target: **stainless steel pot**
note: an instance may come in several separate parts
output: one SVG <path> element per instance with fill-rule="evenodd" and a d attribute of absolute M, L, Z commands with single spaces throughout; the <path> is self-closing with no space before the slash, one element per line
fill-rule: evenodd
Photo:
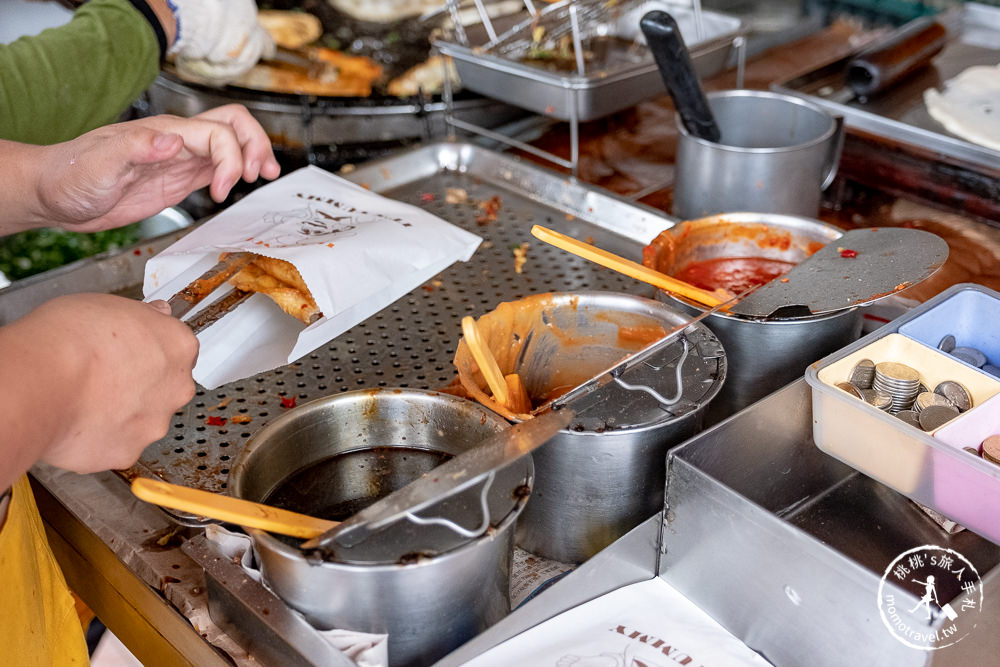
<path fill-rule="evenodd" d="M 534 470 L 529 456 L 499 472 L 491 486 L 474 488 L 420 513 L 422 517 L 441 516 L 470 529 L 481 522 L 484 498 L 491 524 L 478 538 L 461 537 L 445 526 L 418 527 L 408 522 L 391 526 L 347 554 L 336 553 L 331 561 L 304 555 L 294 541 L 249 529 L 265 580 L 278 596 L 317 626 L 388 634 L 389 659 L 393 665 L 429 664 L 500 620 L 510 611 L 509 588 L 515 521 L 525 505 Z M 435 456 L 456 455 L 509 425 L 506 421 L 476 403 L 445 394 L 413 389 L 383 389 L 346 392 L 305 404 L 274 421 L 252 437 L 230 473 L 229 490 L 234 496 L 267 503 L 277 497 L 286 508 L 323 515 L 323 508 L 340 507 L 346 515 L 433 468 Z"/>
<path fill-rule="evenodd" d="M 715 336 L 699 322 L 646 364 L 629 371 L 622 379 L 631 385 L 650 387 L 674 403 L 666 404 L 643 390 L 611 383 L 573 406 L 578 415 L 572 424 L 533 453 L 537 474 L 532 497 L 517 524 L 517 545 L 535 554 L 564 562 L 580 562 L 590 557 L 663 507 L 666 451 L 699 431 L 704 409 L 722 387 L 727 371 L 727 357 Z M 640 348 L 650 340 L 634 340 L 635 332 L 646 330 L 668 331 L 690 318 L 651 299 L 606 291 L 536 295 L 504 305 L 480 318 L 480 328 L 505 373 L 519 372 L 535 403 L 555 387 L 579 384 Z M 460 343 L 454 359 L 464 386 L 489 405 L 496 406 L 482 391 L 484 384 L 464 343 Z M 514 319 L 514 331 L 497 331 L 491 319 Z M 516 338 L 524 343 L 511 348 L 504 346 Z"/>
<path fill-rule="evenodd" d="M 803 99 L 766 91 L 733 90 L 708 93 L 708 104 L 721 133 L 720 141 L 711 141 L 692 135 L 678 119 L 679 134 L 672 214 L 680 219 L 692 219 L 716 213 L 734 211 L 752 211 L 811 216 L 818 215 L 822 190 L 829 186 L 836 173 L 844 140 L 843 119 Z"/>
<path fill-rule="evenodd" d="M 808 365 L 856 339 L 861 332 L 862 310 L 853 308 L 822 316 L 762 320 L 724 313 L 713 313 L 705 321 L 725 347 L 729 365 L 727 383 L 709 409 L 709 421 L 714 422 L 745 407 L 803 375 Z M 724 214 L 683 223 L 663 233 L 673 238 L 672 247 L 653 241 L 657 250 L 650 265 L 669 275 L 696 261 L 722 257 L 762 257 L 798 263 L 826 244 L 834 241 L 843 234 L 835 227 L 811 218 L 778 214 L 741 212 Z M 693 315 L 703 312 L 704 308 L 661 291 L 658 298 Z"/>

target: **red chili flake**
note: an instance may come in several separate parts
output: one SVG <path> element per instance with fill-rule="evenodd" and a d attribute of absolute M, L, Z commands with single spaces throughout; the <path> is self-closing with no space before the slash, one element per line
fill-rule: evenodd
<path fill-rule="evenodd" d="M 435 194 L 430 192 L 420 193 L 420 200 L 426 202 L 431 202 L 435 200 Z"/>
<path fill-rule="evenodd" d="M 228 420 L 226 418 L 213 415 L 206 418 L 206 424 L 210 426 L 224 426 Z"/>
<path fill-rule="evenodd" d="M 554 113 L 555 109 L 556 108 L 552 105 L 548 105 L 545 109 L 545 114 L 550 114 Z"/>
<path fill-rule="evenodd" d="M 135 249 L 133 252 L 134 255 L 141 255 L 141 250 L 139 249 Z"/>
<path fill-rule="evenodd" d="M 854 258 L 858 256 L 857 251 L 850 249 L 841 249 L 840 256 L 844 258 Z"/>
<path fill-rule="evenodd" d="M 486 225 L 493 221 L 497 220 L 497 215 L 502 207 L 502 202 L 499 195 L 494 195 L 489 200 L 485 200 L 478 202 L 477 206 L 480 212 L 476 219 L 477 224 L 481 225 Z"/>
<path fill-rule="evenodd" d="M 280 396 L 281 406 L 284 408 L 294 408 L 296 405 L 296 396 Z"/>

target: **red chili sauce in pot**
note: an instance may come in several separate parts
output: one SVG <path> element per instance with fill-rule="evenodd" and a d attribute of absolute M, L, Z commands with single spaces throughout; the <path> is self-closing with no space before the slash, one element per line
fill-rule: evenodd
<path fill-rule="evenodd" d="M 796 263 L 760 257 L 721 257 L 693 262 L 673 273 L 674 277 L 706 290 L 724 289 L 733 294 L 739 294 L 754 286 L 764 284 L 788 272 Z"/>

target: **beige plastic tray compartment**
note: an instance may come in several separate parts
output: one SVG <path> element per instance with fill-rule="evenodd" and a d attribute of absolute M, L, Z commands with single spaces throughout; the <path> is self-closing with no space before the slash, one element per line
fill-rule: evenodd
<path fill-rule="evenodd" d="M 930 475 L 923 475 L 924 468 L 930 465 L 928 450 L 930 435 L 919 430 L 837 388 L 835 383 L 847 381 L 851 371 L 858 361 L 868 358 L 877 363 L 888 361 L 903 363 L 917 370 L 923 383 L 931 389 L 943 380 L 955 380 L 967 388 L 973 400 L 973 409 L 1000 391 L 1000 382 L 960 363 L 937 350 L 899 334 L 892 333 L 820 369 L 816 375 L 823 385 L 813 392 L 814 416 L 814 436 L 817 446 L 902 493 L 912 496 L 924 496 L 927 503 L 932 497 L 931 488 L 920 489 L 921 481 L 928 485 Z"/>

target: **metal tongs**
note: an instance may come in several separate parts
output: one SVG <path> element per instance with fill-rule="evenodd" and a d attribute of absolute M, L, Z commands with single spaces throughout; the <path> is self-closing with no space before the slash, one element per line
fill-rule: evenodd
<path fill-rule="evenodd" d="M 173 317 L 182 318 L 230 278 L 251 263 L 255 254 L 248 252 L 237 252 L 228 254 L 212 267 L 167 300 Z M 235 289 L 215 301 L 186 322 L 196 335 L 249 298 L 252 294 L 244 290 Z"/>

